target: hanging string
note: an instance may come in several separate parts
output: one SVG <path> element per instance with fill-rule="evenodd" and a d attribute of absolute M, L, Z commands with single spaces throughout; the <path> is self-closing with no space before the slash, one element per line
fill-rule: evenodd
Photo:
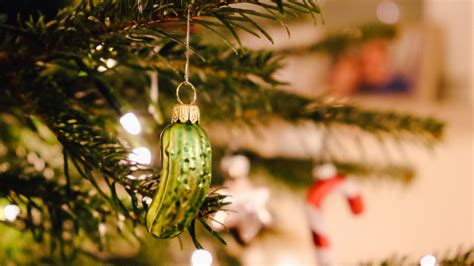
<path fill-rule="evenodd" d="M 185 67 L 184 78 L 186 83 L 189 83 L 189 69 L 190 45 L 190 14 L 191 8 L 188 8 L 187 18 L 186 37 L 186 60 Z"/>
<path fill-rule="evenodd" d="M 186 49 L 185 53 L 186 59 L 185 65 L 184 76 L 185 81 L 181 82 L 178 86 L 176 90 L 176 94 L 178 102 L 182 104 L 183 104 L 183 102 L 180 97 L 179 92 L 180 92 L 180 88 L 185 85 L 189 87 L 193 92 L 193 96 L 191 102 L 188 104 L 194 104 L 196 100 L 197 96 L 197 92 L 196 89 L 192 83 L 190 83 L 189 78 L 190 46 L 190 25 L 191 13 L 191 9 L 189 6 L 187 14 L 187 16 L 186 39 L 185 44 L 186 45 Z"/>

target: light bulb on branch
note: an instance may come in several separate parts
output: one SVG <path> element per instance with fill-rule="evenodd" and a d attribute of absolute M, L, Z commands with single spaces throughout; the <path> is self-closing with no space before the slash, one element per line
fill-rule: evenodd
<path fill-rule="evenodd" d="M 212 257 L 211 253 L 206 250 L 202 249 L 197 249 L 199 250 L 194 251 L 191 258 L 192 266 L 210 266 L 212 263 Z"/>
<path fill-rule="evenodd" d="M 151 157 L 151 153 L 149 149 L 145 147 L 140 147 L 132 150 L 132 154 L 131 152 L 128 157 L 130 161 L 132 161 L 141 164 L 150 164 L 152 159 Z"/>
<path fill-rule="evenodd" d="M 7 221 L 11 222 L 15 221 L 20 212 L 20 208 L 16 205 L 14 204 L 10 204 L 4 207 L 4 215 L 3 220 L 7 220 Z"/>
<path fill-rule="evenodd" d="M 138 135 L 141 131 L 141 126 L 135 114 L 131 112 L 127 113 L 120 118 L 120 122 L 124 129 L 129 133 L 133 135 Z"/>
<path fill-rule="evenodd" d="M 420 266 L 436 266 L 437 264 L 437 262 L 436 257 L 435 257 L 432 255 L 425 255 L 427 256 L 423 256 L 420 261 Z"/>

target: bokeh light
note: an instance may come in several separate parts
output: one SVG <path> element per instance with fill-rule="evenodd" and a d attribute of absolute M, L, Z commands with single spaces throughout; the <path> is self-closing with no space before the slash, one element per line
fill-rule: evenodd
<path fill-rule="evenodd" d="M 400 15 L 400 11 L 398 5 L 394 2 L 390 0 L 383 0 L 377 5 L 376 14 L 377 18 L 382 22 L 388 24 L 394 24 L 399 21 Z"/>
<path fill-rule="evenodd" d="M 432 255 L 427 255 L 423 257 L 422 257 L 420 261 L 420 266 L 435 266 L 436 264 L 436 257 L 435 257 Z"/>
<path fill-rule="evenodd" d="M 130 113 L 127 113 L 120 118 L 120 122 L 124 129 L 129 133 L 133 135 L 136 135 L 140 133 L 141 131 L 141 127 L 139 122 L 138 119 L 134 113 L 128 112 Z"/>
<path fill-rule="evenodd" d="M 192 266 L 210 266 L 212 263 L 212 255 L 207 250 L 201 249 L 197 249 L 199 250 L 194 251 L 191 258 Z"/>
<path fill-rule="evenodd" d="M 144 147 L 140 147 L 132 150 L 132 154 L 131 152 L 128 157 L 131 161 L 141 164 L 150 164 L 152 159 L 150 150 L 148 148 Z"/>
<path fill-rule="evenodd" d="M 11 222 L 15 221 L 18 216 L 20 212 L 20 208 L 16 205 L 14 204 L 10 204 L 4 207 L 4 219 Z"/>

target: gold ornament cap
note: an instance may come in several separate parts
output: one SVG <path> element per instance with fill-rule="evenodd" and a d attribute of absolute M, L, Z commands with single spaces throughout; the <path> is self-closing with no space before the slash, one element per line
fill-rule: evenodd
<path fill-rule="evenodd" d="M 197 105 L 191 104 L 176 104 L 173 106 L 172 113 L 172 123 L 188 123 L 195 124 L 199 123 L 200 117 L 200 111 Z"/>

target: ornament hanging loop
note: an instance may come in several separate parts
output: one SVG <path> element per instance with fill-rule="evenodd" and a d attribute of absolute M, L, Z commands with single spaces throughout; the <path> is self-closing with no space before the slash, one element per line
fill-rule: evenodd
<path fill-rule="evenodd" d="M 186 104 L 181 100 L 180 95 L 180 91 L 181 87 L 185 86 L 189 87 L 193 91 L 193 95 L 192 100 L 189 104 L 191 105 L 194 104 L 197 98 L 197 93 L 196 89 L 193 84 L 188 81 L 182 81 L 178 86 L 176 90 L 177 101 L 181 104 Z"/>

